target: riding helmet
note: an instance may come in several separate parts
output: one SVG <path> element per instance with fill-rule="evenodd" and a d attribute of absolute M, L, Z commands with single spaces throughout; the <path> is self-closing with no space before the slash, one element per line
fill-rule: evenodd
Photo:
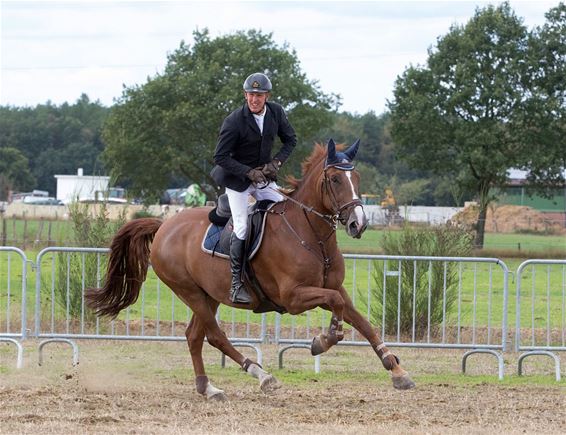
<path fill-rule="evenodd" d="M 270 80 L 265 74 L 261 73 L 253 73 L 247 77 L 243 85 L 244 91 L 250 93 L 266 93 L 272 91 L 272 85 Z"/>

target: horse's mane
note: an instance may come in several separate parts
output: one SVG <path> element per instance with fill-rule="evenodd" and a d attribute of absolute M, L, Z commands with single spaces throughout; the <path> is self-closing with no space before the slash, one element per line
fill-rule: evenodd
<path fill-rule="evenodd" d="M 285 180 L 289 185 L 290 192 L 297 189 L 305 175 L 324 158 L 326 157 L 326 147 L 319 143 L 315 143 L 314 148 L 310 156 L 309 156 L 303 161 L 301 165 L 302 169 L 302 178 L 298 179 L 291 175 L 287 176 Z"/>

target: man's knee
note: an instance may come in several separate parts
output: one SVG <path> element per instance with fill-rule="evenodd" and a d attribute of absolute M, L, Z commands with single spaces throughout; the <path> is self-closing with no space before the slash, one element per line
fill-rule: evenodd
<path fill-rule="evenodd" d="M 236 236 L 237 238 L 241 240 L 245 240 L 246 238 L 247 230 L 247 226 L 245 225 L 234 225 L 233 232 Z"/>

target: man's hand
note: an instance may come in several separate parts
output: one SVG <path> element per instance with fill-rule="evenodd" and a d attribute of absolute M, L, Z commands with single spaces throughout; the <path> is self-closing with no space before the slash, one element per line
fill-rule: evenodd
<path fill-rule="evenodd" d="M 269 182 L 268 181 L 266 177 L 262 171 L 258 169 L 251 169 L 251 170 L 247 172 L 246 176 L 254 183 L 257 185 L 267 184 Z"/>
<path fill-rule="evenodd" d="M 281 166 L 281 162 L 277 159 L 273 159 L 272 161 L 264 165 L 262 169 L 262 172 L 268 180 L 275 181 L 277 181 L 277 175 L 279 170 Z"/>

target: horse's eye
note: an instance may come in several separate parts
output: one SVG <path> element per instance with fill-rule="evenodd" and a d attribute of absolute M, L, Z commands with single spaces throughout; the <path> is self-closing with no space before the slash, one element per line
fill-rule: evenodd
<path fill-rule="evenodd" d="M 336 175 L 334 175 L 331 177 L 331 181 L 334 183 L 338 183 L 340 182 L 340 178 Z"/>

